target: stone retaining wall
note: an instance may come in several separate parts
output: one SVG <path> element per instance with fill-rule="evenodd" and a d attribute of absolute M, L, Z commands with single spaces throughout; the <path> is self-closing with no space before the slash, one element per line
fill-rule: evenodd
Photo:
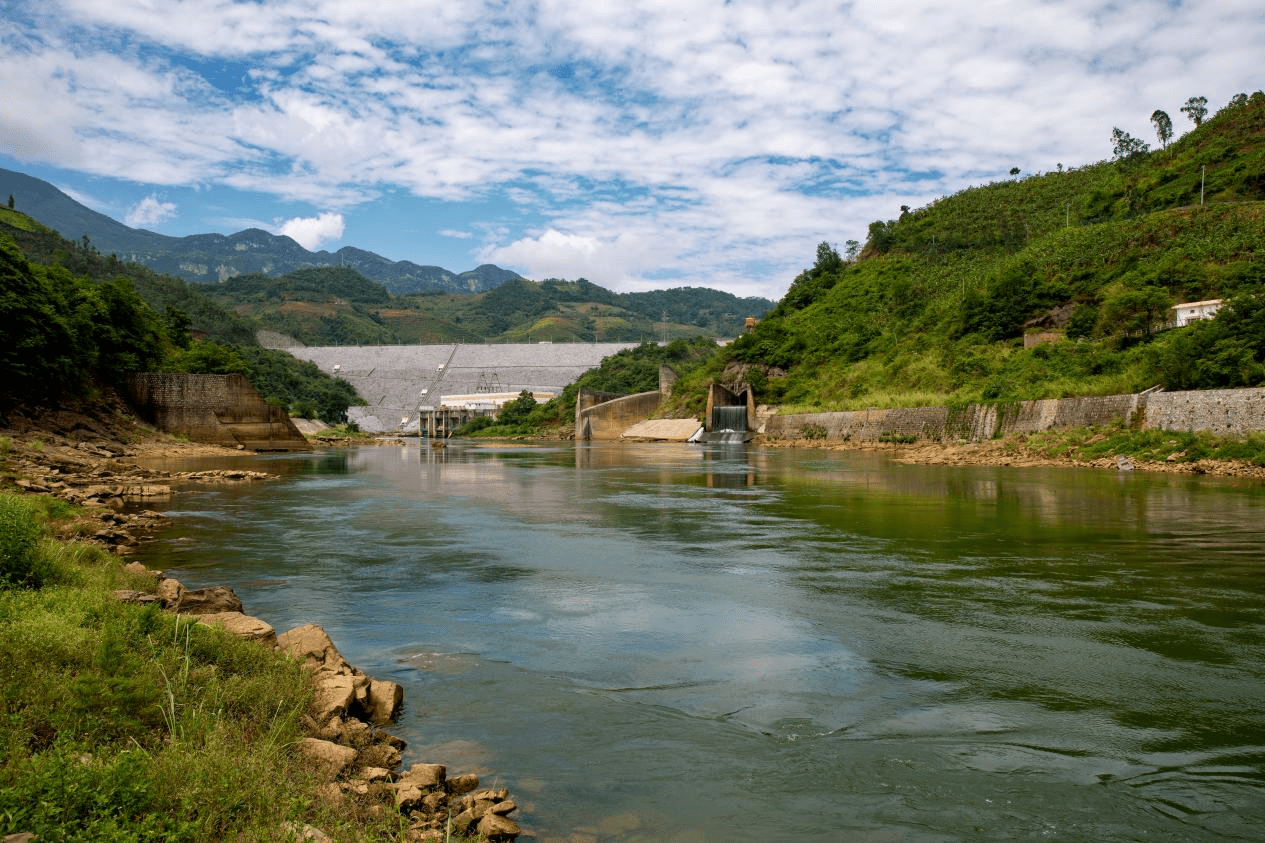
<path fill-rule="evenodd" d="M 1120 395 L 1039 400 L 1006 404 L 975 404 L 961 408 L 933 407 L 798 414 L 770 417 L 763 431 L 770 438 L 813 439 L 860 442 L 912 438 L 937 441 L 976 441 L 1014 433 L 1031 433 L 1053 429 L 1109 425 L 1116 422 L 1152 429 L 1192 432 L 1205 431 L 1222 436 L 1242 436 L 1265 429 L 1265 388 Z"/>
<path fill-rule="evenodd" d="M 163 432 L 187 437 L 192 441 L 258 450 L 290 451 L 311 449 L 310 445 L 298 430 L 283 409 L 267 404 L 244 376 L 237 374 L 136 373 L 128 375 L 126 386 L 132 402 L 143 417 Z"/>

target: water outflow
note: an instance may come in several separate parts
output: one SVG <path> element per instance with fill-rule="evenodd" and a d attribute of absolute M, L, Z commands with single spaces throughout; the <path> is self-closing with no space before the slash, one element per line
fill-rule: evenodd
<path fill-rule="evenodd" d="M 743 405 L 731 405 L 729 406 L 714 406 L 712 412 L 712 431 L 705 436 L 705 442 L 735 442 L 739 443 L 747 441 L 752 437 L 747 427 L 747 407 Z"/>

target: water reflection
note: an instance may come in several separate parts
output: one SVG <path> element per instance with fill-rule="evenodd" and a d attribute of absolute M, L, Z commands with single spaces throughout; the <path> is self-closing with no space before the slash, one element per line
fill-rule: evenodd
<path fill-rule="evenodd" d="M 417 760 L 449 760 L 495 774 L 510 787 L 532 780 L 539 840 L 609 825 L 609 840 L 835 840 L 867 835 L 897 839 L 1249 839 L 1265 819 L 1264 491 L 1249 484 L 1069 470 L 900 466 L 877 455 L 669 445 L 565 444 L 494 447 L 452 441 L 444 450 L 410 444 L 268 459 L 280 482 L 219 489 L 177 503 L 177 529 L 146 552 L 196 585 L 223 582 L 237 587 L 248 607 L 282 627 L 308 621 L 325 624 L 352 662 L 405 684 L 409 705 L 401 725 Z"/>

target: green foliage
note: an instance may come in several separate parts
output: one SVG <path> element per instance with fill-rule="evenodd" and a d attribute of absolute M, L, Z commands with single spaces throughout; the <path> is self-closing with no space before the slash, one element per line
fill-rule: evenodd
<path fill-rule="evenodd" d="M 1265 386 L 1265 290 L 1237 294 L 1231 298 L 1212 320 L 1198 321 L 1166 337 L 1166 341 L 1152 349 L 1153 364 L 1161 374 L 1163 383 L 1170 389 L 1202 389 Z"/>
<path fill-rule="evenodd" d="M 1180 110 L 1194 123 L 1196 128 L 1201 126 L 1207 113 L 1207 98 L 1203 96 L 1196 96 L 1188 99 L 1185 104 Z"/>
<path fill-rule="evenodd" d="M 163 355 L 166 334 L 153 310 L 141 300 L 127 278 L 113 278 L 98 285 L 59 266 L 31 266 L 11 238 L 0 231 L 0 323 L 5 324 L 6 341 L 0 349 L 0 363 L 6 372 L 8 400 L 30 399 L 48 401 L 83 388 L 93 376 L 107 383 L 119 382 L 126 373 L 150 369 Z"/>
<path fill-rule="evenodd" d="M 1112 129 L 1113 158 L 1122 161 L 1133 159 L 1146 154 L 1149 150 L 1148 144 L 1124 132 L 1118 128 Z"/>
<path fill-rule="evenodd" d="M 6 493 L 0 493 L 0 588 L 40 588 L 49 576 L 48 565 L 38 552 L 38 543 L 41 531 L 30 505 L 21 497 Z"/>
<path fill-rule="evenodd" d="M 502 425 L 513 426 L 525 423 L 536 408 L 538 403 L 529 390 L 524 389 L 518 397 L 502 405 L 497 415 L 497 422 Z"/>
<path fill-rule="evenodd" d="M 1106 162 L 975 187 L 871 227 L 870 239 L 857 260 L 832 273 L 801 272 L 780 304 L 754 330 L 723 349 L 717 372 L 729 361 L 757 366 L 768 376 L 758 395 L 804 411 L 981 400 L 1014 400 L 1137 391 L 1161 383 L 1186 386 L 1260 383 L 1255 332 L 1243 319 L 1228 327 L 1236 312 L 1256 312 L 1248 301 L 1208 324 L 1151 334 L 1171 303 L 1265 293 L 1259 250 L 1265 233 L 1265 93 L 1233 103 L 1159 153 L 1138 158 L 1125 167 Z M 1065 328 L 1070 341 L 1023 350 L 1018 341 L 1028 327 Z M 1200 181 L 1206 167 L 1206 205 L 1199 207 Z"/>

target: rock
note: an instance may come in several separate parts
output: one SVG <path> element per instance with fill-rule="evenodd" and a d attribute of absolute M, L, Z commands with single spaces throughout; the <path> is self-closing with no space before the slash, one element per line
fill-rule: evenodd
<path fill-rule="evenodd" d="M 283 825 L 283 829 L 289 833 L 293 838 L 302 841 L 312 841 L 312 843 L 333 843 L 332 838 L 314 827 L 306 824 L 302 825 L 292 822 L 288 822 Z"/>
<path fill-rule="evenodd" d="M 522 829 L 512 820 L 505 816 L 493 813 L 488 813 L 480 819 L 477 826 L 477 832 L 491 841 L 506 840 L 513 840 L 522 833 Z"/>
<path fill-rule="evenodd" d="M 278 636 L 278 645 L 284 651 L 303 662 L 304 666 L 315 670 L 322 669 L 351 672 L 352 668 L 341 655 L 326 632 L 319 625 L 309 624 L 288 631 Z"/>
<path fill-rule="evenodd" d="M 1134 464 L 1127 456 L 1121 455 L 1117 455 L 1116 458 L 1117 469 L 1122 472 L 1133 471 L 1135 468 Z"/>
<path fill-rule="evenodd" d="M 152 576 L 156 578 L 160 577 L 160 572 L 150 570 L 142 564 L 138 562 L 131 562 L 123 566 L 123 570 L 131 573 Z"/>
<path fill-rule="evenodd" d="M 223 612 L 212 614 L 201 615 L 198 622 L 210 626 L 218 626 L 239 637 L 260 642 L 270 647 L 276 646 L 275 628 L 258 618 L 237 612 Z"/>
<path fill-rule="evenodd" d="M 184 614 L 204 615 L 230 612 L 243 613 L 243 603 L 230 588 L 221 586 L 192 590 L 185 590 L 179 599 L 176 610 Z"/>
<path fill-rule="evenodd" d="M 511 800 L 508 799 L 503 801 L 496 803 L 490 808 L 490 812 L 494 814 L 504 815 L 508 815 L 514 812 L 517 808 L 517 804 Z"/>
<path fill-rule="evenodd" d="M 369 725 L 360 720 L 353 718 L 349 718 L 343 724 L 341 731 L 341 742 L 347 745 L 358 747 L 365 747 L 373 742 L 373 732 Z"/>
<path fill-rule="evenodd" d="M 477 789 L 479 785 L 479 778 L 477 774 L 467 773 L 452 778 L 447 781 L 447 789 L 453 796 L 458 796 L 471 793 Z"/>
<path fill-rule="evenodd" d="M 313 708 L 317 721 L 323 722 L 336 715 L 343 716 L 355 698 L 354 678 L 348 674 L 321 673 L 313 677 L 313 687 L 314 693 Z"/>
<path fill-rule="evenodd" d="M 223 586 L 192 590 L 186 589 L 183 584 L 172 578 L 164 578 L 158 584 L 157 593 L 165 608 L 185 614 L 201 615 L 228 612 L 242 613 L 243 609 L 241 601 L 231 589 Z"/>
<path fill-rule="evenodd" d="M 360 771 L 358 778 L 371 783 L 385 781 L 389 781 L 393 775 L 390 769 L 382 767 L 377 767 L 369 766 Z"/>
<path fill-rule="evenodd" d="M 403 690 L 397 683 L 387 680 L 371 680 L 368 689 L 367 698 L 363 706 L 370 722 L 376 725 L 383 725 L 390 722 L 394 717 L 403 700 Z"/>
<path fill-rule="evenodd" d="M 400 783 L 407 782 L 425 789 L 429 789 L 444 786 L 446 777 L 446 766 L 438 764 L 414 764 L 410 769 L 399 777 Z"/>
<path fill-rule="evenodd" d="M 173 578 L 164 578 L 159 581 L 156 593 L 165 608 L 174 609 L 179 605 L 180 599 L 186 590 L 183 584 Z"/>
<path fill-rule="evenodd" d="M 407 812 L 419 806 L 427 794 L 425 790 L 413 784 L 398 781 L 394 786 L 395 794 L 395 805 L 402 812 Z"/>
<path fill-rule="evenodd" d="M 392 768 L 397 767 L 402 759 L 401 753 L 396 749 L 386 744 L 372 744 L 361 751 L 358 760 L 362 765 L 368 766 Z"/>
<path fill-rule="evenodd" d="M 330 779 L 336 778 L 351 764 L 355 761 L 357 754 L 356 750 L 333 743 L 315 738 L 303 738 L 297 747 L 301 755 L 315 762 Z"/>

